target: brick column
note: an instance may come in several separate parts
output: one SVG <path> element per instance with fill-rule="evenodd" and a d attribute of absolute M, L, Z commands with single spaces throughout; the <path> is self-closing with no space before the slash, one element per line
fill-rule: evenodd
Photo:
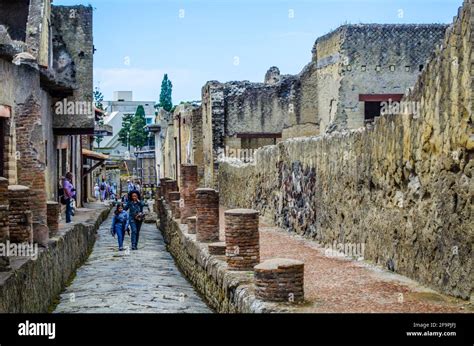
<path fill-rule="evenodd" d="M 191 234 L 196 234 L 196 225 L 197 217 L 195 216 L 194 216 L 187 218 L 188 233 Z"/>
<path fill-rule="evenodd" d="M 7 244 L 7 241 L 9 241 L 9 211 L 8 188 L 8 181 L 6 178 L 0 177 L 0 243 Z M 4 271 L 8 271 L 10 269 L 9 262 L 9 258 L 5 256 L 0 256 L 0 272 Z"/>
<path fill-rule="evenodd" d="M 9 208 L 9 225 L 10 241 L 13 243 L 33 242 L 33 223 L 30 200 L 31 199 L 30 190 L 28 187 L 19 185 L 12 185 L 8 187 L 8 197 L 10 205 Z"/>
<path fill-rule="evenodd" d="M 50 235 L 51 236 L 52 236 L 56 235 L 59 229 L 59 219 L 61 211 L 61 206 L 58 202 L 48 201 L 47 204 L 47 221 L 49 229 Z"/>
<path fill-rule="evenodd" d="M 277 258 L 265 261 L 254 268 L 256 290 L 255 293 L 257 298 L 267 301 L 296 303 L 304 300 L 304 263 L 297 260 Z"/>
<path fill-rule="evenodd" d="M 235 209 L 225 211 L 225 236 L 227 263 L 230 270 L 246 271 L 253 270 L 253 267 L 258 264 L 260 260 L 259 249 L 259 212 L 251 209 Z"/>
<path fill-rule="evenodd" d="M 181 224 L 185 224 L 187 222 L 187 218 L 196 215 L 196 191 L 198 184 L 198 167 L 195 165 L 181 164 L 181 197 L 183 200 L 184 205 L 181 208 Z"/>
<path fill-rule="evenodd" d="M 170 203 L 170 193 L 172 192 L 179 191 L 176 180 L 169 180 L 165 181 L 165 199 L 167 203 Z"/>
<path fill-rule="evenodd" d="M 174 191 L 170 192 L 169 193 L 169 202 L 173 217 L 175 218 L 179 218 L 180 217 L 179 212 L 180 214 L 180 208 L 179 203 L 180 205 L 180 192 Z"/>
<path fill-rule="evenodd" d="M 200 188 L 196 190 L 196 214 L 197 218 L 196 225 L 196 240 L 203 242 L 214 242 L 219 240 L 219 195 L 216 190 L 208 188 Z"/>

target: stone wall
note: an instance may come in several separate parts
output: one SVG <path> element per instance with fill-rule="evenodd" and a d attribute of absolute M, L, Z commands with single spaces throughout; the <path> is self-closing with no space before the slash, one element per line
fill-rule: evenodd
<path fill-rule="evenodd" d="M 96 231 L 101 223 L 106 219 L 110 209 L 99 209 L 94 216 L 88 222 L 76 224 L 65 232 L 60 232 L 57 237 L 51 238 L 48 249 L 39 249 L 39 254 L 37 260 L 19 258 L 11 259 L 11 264 L 13 271 L 4 272 L 0 273 L 0 313 L 47 313 L 78 267 L 87 259 L 96 239 Z"/>
<path fill-rule="evenodd" d="M 253 275 L 249 271 L 242 272 L 228 271 L 225 256 L 210 255 L 208 248 L 209 244 L 198 242 L 195 234 L 187 233 L 187 225 L 180 225 L 179 220 L 173 219 L 168 204 L 161 202 L 159 227 L 165 239 L 168 249 L 173 256 L 177 264 L 183 273 L 212 308 L 220 313 L 259 313 L 282 312 L 290 311 L 291 307 L 274 303 L 264 302 L 255 298 L 255 288 Z"/>
<path fill-rule="evenodd" d="M 389 115 L 378 118 L 373 127 L 321 136 L 287 140 L 276 145 L 259 149 L 255 164 L 237 165 L 228 162 L 220 164 L 219 185 L 221 200 L 227 207 L 253 208 L 260 211 L 277 225 L 315 239 L 323 244 L 344 243 L 365 243 L 365 259 L 417 280 L 442 292 L 467 299 L 472 295 L 472 249 L 474 229 L 472 205 L 473 196 L 474 150 L 471 67 L 472 39 L 471 3 L 466 0 L 454 23 L 448 30 L 442 47 L 434 53 L 412 92 L 406 100 L 421 101 L 421 113 L 416 117 L 411 114 Z"/>

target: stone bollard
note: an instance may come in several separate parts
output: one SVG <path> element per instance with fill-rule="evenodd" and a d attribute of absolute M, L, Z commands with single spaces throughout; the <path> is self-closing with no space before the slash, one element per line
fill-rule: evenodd
<path fill-rule="evenodd" d="M 255 267 L 254 270 L 256 290 L 255 293 L 256 297 L 265 301 L 297 303 L 304 301 L 304 263 L 298 260 L 277 258 L 265 261 Z"/>
<path fill-rule="evenodd" d="M 9 239 L 9 212 L 8 189 L 8 181 L 6 178 L 0 177 L 0 243 L 6 244 Z M 10 270 L 10 262 L 8 256 L 0 256 L 0 272 L 6 271 Z"/>
<path fill-rule="evenodd" d="M 160 205 L 159 205 L 161 197 L 161 186 L 160 186 L 156 187 L 156 189 L 154 203 L 154 211 L 158 216 L 160 213 Z"/>
<path fill-rule="evenodd" d="M 180 202 L 179 200 L 177 201 L 172 201 L 171 204 L 172 214 L 175 219 L 180 219 L 181 215 L 180 214 Z"/>
<path fill-rule="evenodd" d="M 31 243 L 33 240 L 33 229 L 32 214 L 30 204 L 30 190 L 28 187 L 19 185 L 12 185 L 8 187 L 9 211 L 9 225 L 10 241 L 13 243 L 23 243 L 27 242 Z"/>
<path fill-rule="evenodd" d="M 183 202 L 181 209 L 181 224 L 185 224 L 187 222 L 187 218 L 196 215 L 196 192 L 198 181 L 198 168 L 196 165 L 182 164 L 181 167 L 181 195 Z"/>
<path fill-rule="evenodd" d="M 197 217 L 195 216 L 191 217 L 188 217 L 187 219 L 188 233 L 191 234 L 196 234 L 196 225 Z"/>
<path fill-rule="evenodd" d="M 179 218 L 179 206 L 180 196 L 180 192 L 176 191 L 173 191 L 168 193 L 169 198 L 169 202 L 170 208 L 172 212 L 173 218 Z"/>
<path fill-rule="evenodd" d="M 253 270 L 254 266 L 260 262 L 259 245 L 259 212 L 251 209 L 234 209 L 225 211 L 225 231 L 226 253 L 228 267 L 230 270 L 243 271 L 248 271 Z"/>
<path fill-rule="evenodd" d="M 166 190 L 165 199 L 167 203 L 171 204 L 170 194 L 171 192 L 175 192 L 179 191 L 177 184 L 178 183 L 174 180 L 168 180 L 165 182 Z"/>
<path fill-rule="evenodd" d="M 224 256 L 226 252 L 226 246 L 225 242 L 216 242 L 208 245 L 208 250 L 211 255 L 213 255 L 220 256 L 220 255 Z"/>
<path fill-rule="evenodd" d="M 55 236 L 57 233 L 59 229 L 59 221 L 61 210 L 61 206 L 59 203 L 52 201 L 48 201 L 47 204 L 47 223 L 49 228 L 50 236 L 51 237 Z"/>
<path fill-rule="evenodd" d="M 219 195 L 216 190 L 208 188 L 200 188 L 196 190 L 196 215 L 197 219 L 196 224 L 196 239 L 201 242 L 214 242 L 219 240 Z"/>
<path fill-rule="evenodd" d="M 163 199 L 167 202 L 168 192 L 172 190 L 168 190 L 168 182 L 173 180 L 169 178 L 163 178 L 161 179 L 160 180 L 160 185 L 162 189 L 161 191 L 161 195 Z"/>

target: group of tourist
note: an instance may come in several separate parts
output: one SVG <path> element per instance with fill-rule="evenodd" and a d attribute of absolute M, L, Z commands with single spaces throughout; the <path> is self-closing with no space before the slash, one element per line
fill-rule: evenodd
<path fill-rule="evenodd" d="M 140 192 L 136 190 L 131 190 L 128 195 L 126 204 L 120 203 L 117 204 L 112 222 L 111 233 L 114 237 L 117 236 L 119 251 L 123 251 L 123 246 L 125 235 L 127 234 L 131 235 L 131 250 L 137 250 L 138 248 L 139 235 L 145 215 L 143 210 L 144 204 L 140 197 Z"/>
<path fill-rule="evenodd" d="M 131 250 L 138 250 L 138 244 L 141 227 L 145 217 L 144 210 L 145 203 L 141 200 L 140 189 L 140 183 L 133 184 L 129 179 L 127 183 L 128 194 L 122 196 L 121 202 L 117 202 L 116 195 L 116 184 L 110 184 L 103 179 L 100 185 L 96 183 L 94 189 L 96 199 L 102 201 L 113 198 L 116 202 L 116 207 L 112 221 L 111 233 L 114 237 L 117 236 L 119 251 L 124 251 L 123 243 L 126 234 L 131 235 Z M 61 177 L 60 192 L 60 202 L 66 206 L 66 223 L 71 223 L 74 212 L 74 207 L 76 196 L 76 190 L 73 184 L 73 177 L 72 173 L 68 172 L 65 177 Z"/>
<path fill-rule="evenodd" d="M 94 193 L 96 200 L 99 200 L 103 202 L 107 200 L 115 200 L 116 195 L 117 191 L 117 187 L 116 183 L 110 184 L 112 183 L 110 183 L 104 179 L 99 183 L 96 183 L 94 187 Z"/>

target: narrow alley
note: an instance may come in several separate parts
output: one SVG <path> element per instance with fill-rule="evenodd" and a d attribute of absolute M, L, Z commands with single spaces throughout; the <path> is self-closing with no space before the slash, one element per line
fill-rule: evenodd
<path fill-rule="evenodd" d="M 162 236 L 154 224 L 143 224 L 140 236 L 139 249 L 135 251 L 126 250 L 122 252 L 118 251 L 117 240 L 111 236 L 110 231 L 113 212 L 100 227 L 94 248 L 87 262 L 77 270 L 77 274 L 72 282 L 61 295 L 59 305 L 55 308 L 55 313 L 207 313 L 212 312 L 198 295 L 176 267 L 172 257 L 166 250 Z M 130 248 L 130 238 L 127 234 L 124 246 Z"/>

